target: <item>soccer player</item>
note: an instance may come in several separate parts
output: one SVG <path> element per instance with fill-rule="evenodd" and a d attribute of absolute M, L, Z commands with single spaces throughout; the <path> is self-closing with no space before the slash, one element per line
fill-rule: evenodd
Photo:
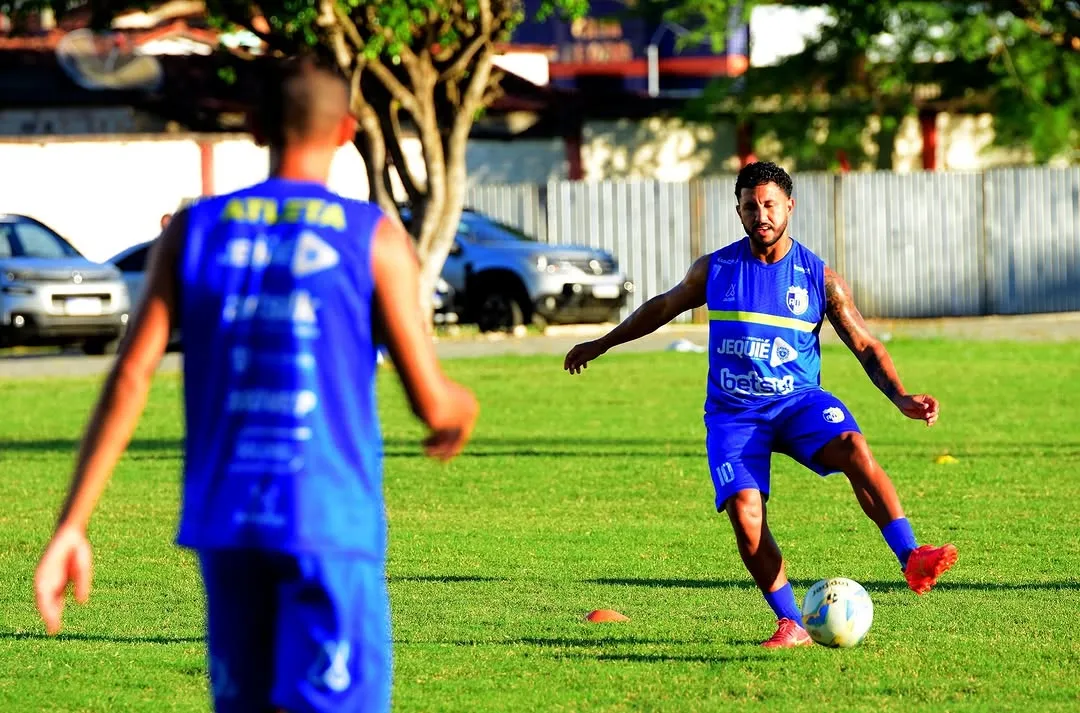
<path fill-rule="evenodd" d="M 257 134 L 271 151 L 271 178 L 238 192 L 199 201 L 179 212 L 153 250 L 146 294 L 87 428 L 68 497 L 35 576 L 36 602 L 49 633 L 59 631 L 67 583 L 73 582 L 77 601 L 88 600 L 92 552 L 85 533 L 92 509 L 135 428 L 171 329 L 178 322 L 184 334 L 185 459 L 178 544 L 197 551 L 206 592 L 209 672 L 217 711 L 387 711 L 390 703 L 391 647 L 385 572 L 386 523 L 382 490 L 382 451 L 375 397 L 376 328 L 385 339 L 415 414 L 431 429 L 424 443 L 427 455 L 445 460 L 459 454 L 469 438 L 479 409 L 472 393 L 444 377 L 419 310 L 418 266 L 410 238 L 374 205 L 337 196 L 326 187 L 333 156 L 355 133 L 347 82 L 306 58 L 282 65 L 264 92 Z"/>
<path fill-rule="evenodd" d="M 794 208 L 791 177 L 774 163 L 760 162 L 744 166 L 735 182 L 736 209 L 748 236 L 696 261 L 678 286 L 651 299 L 603 337 L 574 346 L 566 356 L 563 367 L 573 375 L 613 347 L 651 333 L 685 311 L 707 304 L 710 320 L 708 385 L 705 405 L 706 445 L 717 510 L 727 510 L 743 562 L 778 619 L 777 632 L 762 645 L 773 649 L 811 644 L 785 571 L 782 555 L 768 528 L 766 503 L 770 494 L 770 453 L 782 452 L 821 476 L 843 471 L 865 513 L 876 524 L 898 560 L 910 588 L 921 595 L 929 590 L 956 561 L 956 547 L 919 546 L 891 481 L 875 459 L 852 414 L 840 400 L 820 386 L 820 328 L 826 316 L 872 380 L 903 415 L 933 425 L 939 417 L 939 404 L 931 395 L 907 393 L 885 348 L 868 330 L 843 279 L 812 252 L 789 236 L 788 220 Z"/>

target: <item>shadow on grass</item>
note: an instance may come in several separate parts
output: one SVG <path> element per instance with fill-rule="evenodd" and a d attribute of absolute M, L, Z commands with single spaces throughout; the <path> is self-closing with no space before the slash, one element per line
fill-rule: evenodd
<path fill-rule="evenodd" d="M 531 644 L 546 649 L 556 649 L 550 653 L 558 658 L 594 659 L 604 661 L 620 661 L 638 663 L 656 663 L 675 662 L 708 663 L 743 662 L 764 658 L 765 654 L 756 650 L 742 654 L 707 655 L 701 654 L 684 654 L 659 652 L 643 653 L 605 651 L 598 653 L 590 653 L 579 649 L 625 647 L 642 645 L 651 646 L 681 646 L 699 642 L 688 642 L 671 639 L 649 639 L 606 637 L 596 638 L 530 638 L 520 639 L 517 643 Z M 722 642 L 731 645 L 760 644 L 741 640 Z M 564 652 L 556 651 L 559 649 L 578 649 Z"/>
<path fill-rule="evenodd" d="M 387 577 L 390 583 L 401 582 L 455 583 L 484 582 L 506 582 L 511 581 L 507 578 L 470 575 L 396 575 Z"/>
<path fill-rule="evenodd" d="M 568 436 L 508 437 L 482 437 L 471 440 L 461 458 L 494 458 L 517 457 L 561 458 L 566 457 L 705 458 L 704 430 L 700 438 L 584 438 Z M 1050 456 L 1071 459 L 1080 455 L 1080 442 L 1042 442 L 1024 443 L 1002 442 L 968 442 L 949 449 L 950 453 L 961 459 L 992 458 L 1028 458 Z M 5 454 L 72 453 L 79 447 L 79 440 L 70 438 L 3 441 L 2 449 Z M 387 458 L 425 458 L 418 437 L 414 438 L 387 437 L 384 441 L 384 451 Z M 133 440 L 126 451 L 134 454 L 167 451 L 179 452 L 183 447 L 183 438 L 145 438 Z M 881 440 L 870 445 L 885 449 L 899 447 L 910 448 L 910 443 Z"/>
<path fill-rule="evenodd" d="M 8 440 L 0 443 L 0 448 L 4 454 L 66 453 L 76 452 L 81 442 L 76 439 L 36 439 L 34 440 Z M 172 439 L 133 439 L 126 450 L 133 453 L 144 453 L 158 451 L 179 451 L 183 446 L 183 442 L 180 438 Z"/>
<path fill-rule="evenodd" d="M 61 633 L 55 636 L 51 636 L 40 632 L 20 632 L 0 631 L 0 640 L 59 641 L 57 642 L 73 641 L 133 644 L 201 644 L 205 642 L 205 638 L 201 636 L 183 637 L 161 636 L 133 636 L 71 633 Z"/>
<path fill-rule="evenodd" d="M 637 439 L 615 438 L 610 439 L 551 436 L 543 436 L 524 438 L 476 438 L 470 441 L 460 458 L 490 458 L 521 457 L 562 458 L 593 457 L 602 458 L 619 457 L 652 458 L 693 457 L 705 458 L 704 430 L 700 439 L 667 439 L 645 438 Z M 387 438 L 384 442 L 386 456 L 396 458 L 423 457 L 418 440 Z"/>
<path fill-rule="evenodd" d="M 752 589 L 754 585 L 750 579 L 742 580 L 618 578 L 585 579 L 586 584 L 659 588 L 712 589 Z M 944 591 L 952 590 L 971 591 L 1047 591 L 1080 590 L 1080 580 L 1037 582 L 975 582 L 942 580 L 934 589 Z M 871 581 L 858 581 L 868 591 L 889 593 L 909 590 L 903 580 L 891 581 Z M 808 588 L 819 580 L 801 579 L 791 579 L 790 583 L 797 588 Z"/>
<path fill-rule="evenodd" d="M 610 649 L 640 646 L 661 647 L 684 646 L 703 642 L 689 642 L 672 639 L 649 639 L 603 636 L 594 638 L 529 638 L 494 640 L 394 640 L 394 646 L 452 645 L 469 647 L 478 646 L 507 647 L 524 645 L 537 647 L 544 655 L 559 659 L 569 659 L 631 662 L 636 663 L 663 663 L 676 662 L 705 663 L 709 664 L 743 662 L 767 658 L 769 654 L 756 649 L 743 654 L 714 655 L 666 653 L 662 652 L 640 653 L 611 651 Z M 733 640 L 720 643 L 737 646 L 751 645 L 756 646 L 760 641 Z M 590 653 L 589 649 L 601 649 Z"/>
<path fill-rule="evenodd" d="M 563 658 L 589 658 L 602 661 L 618 661 L 636 663 L 662 663 L 681 662 L 714 664 L 747 662 L 766 658 L 765 656 L 737 655 L 719 655 L 715 656 L 699 655 L 651 654 L 614 654 L 606 653 L 592 656 L 573 654 Z"/>
<path fill-rule="evenodd" d="M 611 636 L 601 636 L 594 638 L 577 637 L 559 638 L 536 638 L 530 637 L 488 640 L 482 639 L 413 639 L 395 640 L 394 645 L 438 645 L 471 646 L 509 646 L 524 645 L 542 648 L 592 648 L 645 645 L 678 645 L 689 643 L 673 639 L 647 639 Z"/>
<path fill-rule="evenodd" d="M 689 642 L 673 639 L 645 639 L 628 637 L 606 636 L 592 638 L 588 637 L 572 638 L 535 638 L 529 637 L 501 642 L 498 643 L 509 644 L 517 643 L 546 648 L 585 648 L 619 646 L 654 645 L 681 645 Z"/>
<path fill-rule="evenodd" d="M 573 436 L 541 435 L 534 437 L 481 437 L 472 439 L 460 457 L 467 458 L 520 457 L 610 457 L 661 458 L 681 457 L 706 459 L 705 433 L 702 427 L 701 438 L 582 438 Z M 1049 456 L 1071 460 L 1080 455 L 1080 443 L 1068 442 L 965 442 L 948 449 L 951 454 L 961 459 L 1022 459 Z M 386 456 L 396 458 L 423 457 L 418 440 L 390 437 L 384 441 Z M 886 440 L 871 441 L 871 448 L 877 447 L 884 451 L 903 447 L 906 457 L 910 455 L 910 443 Z M 924 455 L 928 462 L 938 453 L 931 448 Z"/>
<path fill-rule="evenodd" d="M 555 449 L 549 450 L 538 448 L 492 451 L 472 449 L 468 448 L 457 457 L 462 460 L 500 458 L 629 458 L 635 459 L 702 458 L 704 463 L 704 451 L 672 450 L 583 450 Z M 388 458 L 427 458 L 418 447 L 413 450 L 389 450 L 384 454 Z"/>
<path fill-rule="evenodd" d="M 468 458 L 543 457 L 653 457 L 658 458 L 681 457 L 705 457 L 704 440 L 624 439 L 589 439 L 549 437 L 523 439 L 478 438 L 471 441 L 461 457 Z M 73 453 L 80 445 L 79 439 L 62 438 L 28 440 L 8 440 L 0 444 L 0 450 L 6 455 L 50 453 Z M 126 450 L 130 454 L 151 453 L 163 451 L 180 452 L 185 442 L 180 438 L 161 438 L 157 439 L 134 439 Z M 387 458 L 425 458 L 418 435 L 417 439 L 387 438 L 384 442 L 384 453 Z"/>

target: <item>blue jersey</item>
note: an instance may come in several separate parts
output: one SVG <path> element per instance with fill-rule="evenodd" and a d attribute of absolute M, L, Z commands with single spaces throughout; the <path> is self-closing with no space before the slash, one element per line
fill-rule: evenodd
<path fill-rule="evenodd" d="M 281 552 L 342 552 L 382 558 L 385 550 L 385 520 L 382 495 L 382 450 L 374 391 L 376 352 L 372 331 L 373 278 L 370 251 L 375 226 L 383 215 L 375 205 L 339 197 L 320 184 L 273 179 L 232 194 L 207 199 L 191 205 L 180 263 L 180 320 L 183 337 L 186 456 L 178 544 L 194 548 L 249 548 Z"/>
<path fill-rule="evenodd" d="M 748 237 L 744 238 L 712 254 L 706 293 L 710 322 L 709 347 L 709 370 L 706 413 L 730 412 L 774 402 L 795 393 L 820 388 L 820 355 L 819 332 L 825 312 L 824 262 L 807 248 L 794 240 L 789 253 L 776 263 L 766 264 L 752 256 Z"/>

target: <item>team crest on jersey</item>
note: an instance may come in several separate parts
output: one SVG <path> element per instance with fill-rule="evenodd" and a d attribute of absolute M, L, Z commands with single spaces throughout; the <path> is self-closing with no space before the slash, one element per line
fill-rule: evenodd
<path fill-rule="evenodd" d="M 770 366 L 774 368 L 798 359 L 799 355 L 795 348 L 779 337 L 776 337 L 773 342 L 771 350 Z"/>
<path fill-rule="evenodd" d="M 798 316 L 804 314 L 809 306 L 809 300 L 808 289 L 796 286 L 791 286 L 787 292 L 786 299 L 786 303 L 792 313 Z"/>

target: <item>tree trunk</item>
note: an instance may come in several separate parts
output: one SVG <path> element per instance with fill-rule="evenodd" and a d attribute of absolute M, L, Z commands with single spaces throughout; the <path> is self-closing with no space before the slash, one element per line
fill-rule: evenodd
<path fill-rule="evenodd" d="M 466 155 L 469 133 L 478 114 L 493 98 L 489 85 L 498 78 L 492 75 L 494 52 L 490 39 L 497 28 L 489 0 L 480 0 L 477 33 L 448 66 L 436 67 L 431 52 L 403 47 L 395 61 L 401 68 L 395 73 L 377 58 L 359 58 L 364 42 L 355 22 L 326 2 L 326 25 L 334 27 L 335 17 L 341 31 L 331 34 L 342 65 L 349 61 L 349 41 L 356 58 L 352 73 L 353 111 L 358 118 L 363 139 L 356 142 L 367 168 L 371 200 L 378 203 L 386 213 L 400 219 L 389 168 L 394 168 L 409 199 L 410 215 L 406 227 L 414 238 L 420 268 L 419 303 L 428 328 L 433 324 L 433 298 L 436 284 L 455 238 L 462 213 L 467 184 Z M 412 172 L 403 150 L 402 114 L 410 116 L 421 146 L 425 171 L 422 177 Z M 448 117 L 439 113 L 448 97 L 455 107 Z"/>
<path fill-rule="evenodd" d="M 419 302 L 422 314 L 429 332 L 432 330 L 434 322 L 434 305 L 433 300 L 437 282 L 441 272 L 441 263 L 437 268 L 429 261 L 420 265 L 420 289 Z"/>

